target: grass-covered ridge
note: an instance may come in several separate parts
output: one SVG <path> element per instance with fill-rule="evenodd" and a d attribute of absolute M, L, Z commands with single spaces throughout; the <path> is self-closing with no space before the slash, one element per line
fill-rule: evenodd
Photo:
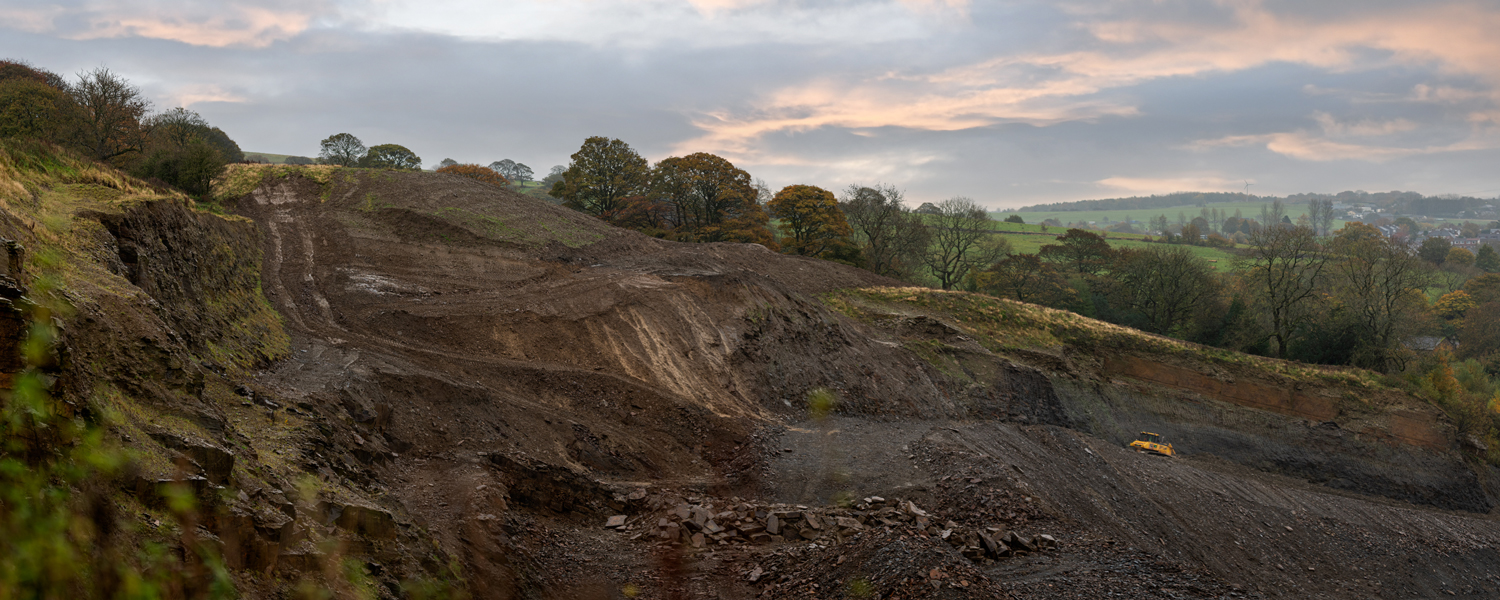
<path fill-rule="evenodd" d="M 1234 367 L 1274 377 L 1287 377 L 1295 380 L 1373 389 L 1385 387 L 1374 373 L 1356 369 L 1318 366 L 1260 357 L 1183 341 L 1093 319 L 1067 311 L 974 293 L 915 287 L 875 287 L 839 291 L 824 296 L 824 302 L 845 315 L 867 322 L 876 322 L 894 315 L 926 315 L 936 317 L 959 328 L 992 352 L 1037 351 L 1055 354 L 1076 351 L 1097 355 L 1122 352 L 1176 361 L 1186 360 Z"/>

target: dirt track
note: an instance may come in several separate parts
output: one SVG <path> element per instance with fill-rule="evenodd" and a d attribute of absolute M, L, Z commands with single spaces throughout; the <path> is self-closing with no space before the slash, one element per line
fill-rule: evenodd
<path fill-rule="evenodd" d="M 1452 512 L 1327 488 L 1263 472 L 1207 452 L 1173 460 L 1139 456 L 1108 440 L 1050 424 L 1077 400 L 1073 392 L 1054 399 L 1045 374 L 990 357 L 1006 387 L 979 399 L 902 347 L 902 335 L 861 325 L 824 308 L 815 296 L 828 290 L 891 283 L 855 269 L 771 253 L 755 245 L 677 245 L 610 228 L 588 217 L 455 177 L 373 173 L 326 191 L 297 178 L 263 186 L 239 206 L 265 233 L 264 290 L 294 334 L 294 357 L 261 376 L 262 388 L 328 416 L 327 445 L 352 452 L 371 483 L 359 492 L 428 532 L 465 563 L 478 597 L 618 597 L 631 585 L 646 597 L 671 597 L 677 587 L 696 597 L 844 597 L 840 583 L 863 568 L 885 597 L 1231 597 L 1235 596 L 1385 598 L 1500 595 L 1500 524 L 1488 515 Z M 922 532 L 872 531 L 842 547 L 724 546 L 697 553 L 601 529 L 615 492 L 640 488 L 659 493 L 823 506 L 843 494 L 905 498 L 969 527 L 996 526 L 1059 537 L 1058 550 L 974 565 Z M 823 385 L 847 400 L 838 417 L 808 421 L 802 394 Z M 974 570 L 973 586 L 925 577 L 938 568 Z M 551 491 L 539 473 L 570 473 L 585 485 Z M 779 566 L 781 578 L 747 582 L 750 565 Z M 821 580 L 818 592 L 793 584 Z"/>

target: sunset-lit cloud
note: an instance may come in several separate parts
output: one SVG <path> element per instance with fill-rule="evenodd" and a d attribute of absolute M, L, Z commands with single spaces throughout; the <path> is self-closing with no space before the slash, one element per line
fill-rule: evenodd
<path fill-rule="evenodd" d="M 0 4 L 0 20 L 10 23 L 13 28 L 36 33 L 51 33 L 75 40 L 134 37 L 179 42 L 190 45 L 214 47 L 237 46 L 263 47 L 271 43 L 288 39 L 306 30 L 324 7 L 318 1 L 291 3 L 261 2 L 185 3 L 167 2 L 89 2 L 54 4 L 42 7 Z"/>
<path fill-rule="evenodd" d="M 216 84 L 186 86 L 172 94 L 173 106 L 190 107 L 195 104 L 207 102 L 219 102 L 240 103 L 248 101 L 246 96 L 225 90 Z"/>
<path fill-rule="evenodd" d="M 1500 15 L 1493 0 L 1374 0 L 1364 3 L 1270 0 L 1012 0 L 982 3 L 965 0 L 425 0 L 281 0 L 212 2 L 167 0 L 0 0 L 0 53 L 69 75 L 103 65 L 141 85 L 157 107 L 190 106 L 253 151 L 309 155 L 323 136 L 347 130 L 372 143 L 402 143 L 425 157 L 485 163 L 505 157 L 525 162 L 541 173 L 566 161 L 586 136 L 623 138 L 651 161 L 691 152 L 717 152 L 773 186 L 800 183 L 838 189 L 852 182 L 882 181 L 907 188 L 913 202 L 965 195 L 995 206 L 1163 191 L 1240 189 L 1248 179 L 1263 193 L 1408 188 L 1433 193 L 1493 189 L 1493 166 L 1500 158 Z"/>
<path fill-rule="evenodd" d="M 1338 71 L 1378 68 L 1385 63 L 1432 64 L 1442 71 L 1491 79 L 1500 86 L 1500 38 L 1500 14 L 1477 5 L 1414 7 L 1388 12 L 1369 11 L 1349 19 L 1325 22 L 1274 15 L 1258 1 L 1231 2 L 1233 18 L 1218 27 L 1191 22 L 1118 19 L 1080 23 L 1092 34 L 1096 47 L 1079 51 L 1004 56 L 930 73 L 879 73 L 855 79 L 816 81 L 770 92 L 745 111 L 712 113 L 694 122 L 707 133 L 682 145 L 705 145 L 719 151 L 744 154 L 763 135 L 822 127 L 868 128 L 899 127 L 943 131 L 1017 121 L 1037 124 L 1135 114 L 1137 108 L 1123 100 L 1094 98 L 1096 94 L 1160 79 L 1231 73 L 1278 63 L 1291 63 Z M 1330 160 L 1328 156 L 1380 161 L 1401 155 L 1441 150 L 1368 147 L 1307 138 L 1297 134 L 1281 134 L 1268 146 L 1285 155 L 1308 160 Z M 1340 124 L 1324 113 L 1325 129 L 1336 135 L 1374 135 L 1417 128 L 1411 120 Z M 1412 90 L 1418 101 L 1437 101 L 1496 97 L 1493 87 L 1486 93 L 1423 85 Z M 1388 53 L 1371 59 L 1369 50 Z"/>
<path fill-rule="evenodd" d="M 1242 191 L 1256 182 L 1248 180 L 1235 180 L 1213 175 L 1160 178 L 1130 177 L 1110 177 L 1096 182 L 1108 193 L 1115 193 L 1131 195 L 1140 195 L 1163 194 L 1186 191 L 1222 192 Z"/>

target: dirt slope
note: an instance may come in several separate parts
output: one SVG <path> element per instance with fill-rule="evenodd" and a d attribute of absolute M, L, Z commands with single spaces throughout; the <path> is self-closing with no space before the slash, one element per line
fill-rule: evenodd
<path fill-rule="evenodd" d="M 920 291 L 852 294 L 840 290 L 894 285 L 864 271 L 733 244 L 679 245 L 608 227 L 594 219 L 461 178 L 429 174 L 280 168 L 255 175 L 234 208 L 259 230 L 262 290 L 291 336 L 290 349 L 229 399 L 235 381 L 163 358 L 168 381 L 190 390 L 206 372 L 205 421 L 261 467 L 230 478 L 252 497 L 245 509 L 282 502 L 288 483 L 313 475 L 318 502 L 287 509 L 296 519 L 265 568 L 289 574 L 314 569 L 315 553 L 294 532 L 339 536 L 393 597 L 401 573 L 438 571 L 451 556 L 476 597 L 1105 597 L 1399 597 L 1497 593 L 1493 477 L 1421 406 L 1346 378 L 1306 379 L 1284 367 L 1205 357 L 1121 332 L 1084 340 L 1063 325 L 1004 330 Z M 181 216 L 95 216 L 119 271 L 155 300 L 178 328 L 242 332 L 251 320 L 181 309 L 193 289 L 163 285 L 163 281 L 217 281 L 206 289 L 244 288 L 221 275 L 180 272 L 153 245 Z M 1166 461 L 1123 452 L 1122 441 L 1147 426 L 1175 436 L 1185 457 Z M 1056 536 L 1056 548 L 989 552 L 981 542 L 987 529 Z M 697 545 L 679 511 L 710 510 L 738 533 Z M 829 418 L 814 418 L 806 394 L 827 387 L 841 399 Z M 189 332 L 179 344 L 209 351 L 240 338 Z M 826 510 L 849 525 L 812 529 L 791 515 Z M 248 574 L 240 580 L 249 595 L 279 595 L 288 588 Z M 812 541 L 761 531 L 777 513 Z M 601 527 L 616 513 L 630 517 L 619 530 Z M 1330 411 L 1326 420 L 1308 421 L 1306 410 Z M 892 513 L 895 498 L 915 505 Z"/>

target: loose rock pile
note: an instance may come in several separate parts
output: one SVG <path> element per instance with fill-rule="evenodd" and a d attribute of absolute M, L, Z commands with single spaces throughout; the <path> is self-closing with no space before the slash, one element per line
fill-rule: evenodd
<path fill-rule="evenodd" d="M 716 502 L 707 498 L 680 499 L 657 495 L 647 498 L 640 492 L 632 495 L 645 499 L 645 511 L 637 516 L 617 515 L 607 518 L 605 528 L 637 532 L 629 539 L 686 544 L 696 548 L 748 544 L 758 545 L 807 541 L 827 546 L 843 542 L 845 538 L 864 531 L 880 530 L 930 538 L 947 543 L 971 561 L 978 562 L 1042 551 L 1057 546 L 1056 538 L 1045 534 L 1029 536 L 997 527 L 968 527 L 951 520 L 940 520 L 911 501 L 891 500 L 876 496 L 865 497 L 849 507 L 811 507 L 803 505 L 765 504 L 734 499 Z"/>

